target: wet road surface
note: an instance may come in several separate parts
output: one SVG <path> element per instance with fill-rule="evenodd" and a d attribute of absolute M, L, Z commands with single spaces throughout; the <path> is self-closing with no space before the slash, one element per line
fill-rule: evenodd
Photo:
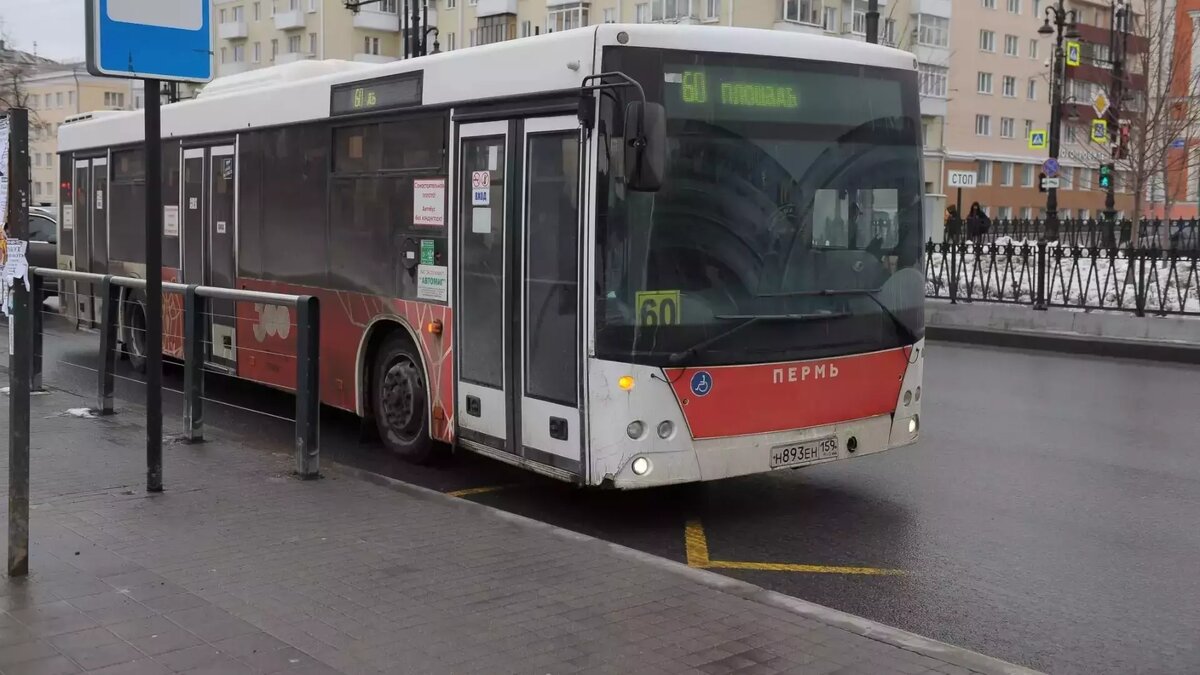
<path fill-rule="evenodd" d="M 415 467 L 385 456 L 375 440 L 361 441 L 355 418 L 328 410 L 322 417 L 322 460 L 349 464 L 440 491 L 481 490 L 463 497 L 680 561 L 689 561 L 684 527 L 704 533 L 709 559 L 731 562 L 721 573 L 1027 666 L 1056 673 L 1200 673 L 1200 368 L 933 343 L 926 366 L 923 439 L 917 446 L 819 467 L 697 485 L 628 493 L 580 490 L 465 453 L 435 468 Z M 293 400 L 286 395 L 220 377 L 210 377 L 208 391 L 206 422 L 246 436 L 265 449 L 287 451 L 291 432 L 290 418 Z M 90 395 L 95 391 L 96 335 L 55 327 L 46 338 L 47 384 Z M 180 397 L 166 394 L 167 429 L 179 429 Z M 120 378 L 117 403 L 143 397 L 138 383 Z M 174 366 L 163 380 L 168 387 L 181 388 L 182 370 Z M 846 573 L 899 570 L 901 575 Z M 122 363 L 120 375 L 135 377 Z"/>

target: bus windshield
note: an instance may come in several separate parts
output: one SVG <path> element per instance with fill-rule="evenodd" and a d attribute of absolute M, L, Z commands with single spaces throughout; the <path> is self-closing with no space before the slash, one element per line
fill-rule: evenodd
<path fill-rule="evenodd" d="M 624 188 L 622 160 L 622 107 L 636 96 L 628 87 L 602 97 L 597 226 L 597 356 L 652 365 L 717 365 L 817 358 L 884 349 L 909 344 L 923 335 L 922 214 L 922 152 L 916 78 L 912 72 L 826 62 L 616 47 L 606 52 L 605 71 L 624 71 L 644 86 L 648 100 L 662 103 L 667 111 L 667 166 L 661 191 L 641 194 Z"/>

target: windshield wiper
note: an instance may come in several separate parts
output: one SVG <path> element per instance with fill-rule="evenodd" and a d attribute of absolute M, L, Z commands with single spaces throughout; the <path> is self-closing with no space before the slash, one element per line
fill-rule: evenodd
<path fill-rule="evenodd" d="M 713 318 L 720 320 L 741 320 L 741 322 L 729 329 L 695 344 L 684 350 L 673 353 L 668 357 L 669 364 L 677 366 L 682 364 L 703 349 L 738 332 L 748 326 L 761 321 L 799 321 L 844 318 L 850 315 L 845 312 L 819 312 L 815 313 L 795 314 L 724 315 L 717 315 Z"/>
<path fill-rule="evenodd" d="M 906 324 L 888 307 L 876 296 L 883 289 L 823 289 L 759 294 L 755 297 L 826 297 L 849 296 L 864 296 L 872 300 L 893 323 L 906 341 L 913 343 L 917 342 L 918 338 L 913 330 Z"/>

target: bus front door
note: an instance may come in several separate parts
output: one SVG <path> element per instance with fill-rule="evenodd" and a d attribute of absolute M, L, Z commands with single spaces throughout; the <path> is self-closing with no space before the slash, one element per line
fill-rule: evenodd
<path fill-rule="evenodd" d="M 236 225 L 236 160 L 235 145 L 211 148 L 208 176 L 208 206 L 206 252 L 207 285 L 225 288 L 234 288 L 236 280 L 235 249 Z M 208 304 L 211 314 L 209 359 L 213 365 L 231 372 L 236 368 L 236 303 L 230 300 L 209 299 Z"/>
<path fill-rule="evenodd" d="M 582 477 L 584 433 L 580 409 L 582 353 L 580 334 L 580 132 L 577 118 L 573 115 L 462 125 L 456 174 L 458 249 L 455 344 L 459 375 L 456 416 L 460 439 L 506 452 L 567 477 Z"/>

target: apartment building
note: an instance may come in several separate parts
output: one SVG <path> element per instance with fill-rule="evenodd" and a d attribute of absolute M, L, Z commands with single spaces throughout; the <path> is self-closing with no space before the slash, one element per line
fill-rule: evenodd
<path fill-rule="evenodd" d="M 978 200 L 993 218 L 1037 218 L 1045 216 L 1046 193 L 1039 191 L 1040 167 L 1049 155 L 1047 150 L 1029 148 L 1030 133 L 1049 129 L 1054 36 L 1040 35 L 1048 0 L 956 0 L 955 24 L 962 28 L 951 35 L 954 65 L 949 74 L 946 140 L 946 170 L 977 170 L 979 187 L 964 191 L 964 205 Z M 1098 218 L 1104 207 L 1105 193 L 1098 188 L 1098 166 L 1108 159 L 1108 147 L 1091 142 L 1089 132 L 1095 94 L 1111 90 L 1110 54 L 1111 6 L 1107 0 L 1073 0 L 1065 5 L 1076 12 L 1082 55 L 1081 66 L 1068 68 L 1063 93 L 1064 104 L 1061 131 L 1059 208 L 1061 217 Z M 1118 172 L 1117 211 L 1126 213 L 1133 206 L 1128 181 Z M 1127 88 L 1134 97 L 1145 90 L 1144 73 L 1132 73 Z"/>
<path fill-rule="evenodd" d="M 35 72 L 23 78 L 21 85 L 24 89 L 26 104 L 30 111 L 31 204 L 43 206 L 54 206 L 58 199 L 57 129 L 67 118 L 78 114 L 103 110 L 130 110 L 134 104 L 130 80 L 94 77 L 88 74 L 83 63 L 70 64 L 43 65 Z"/>

